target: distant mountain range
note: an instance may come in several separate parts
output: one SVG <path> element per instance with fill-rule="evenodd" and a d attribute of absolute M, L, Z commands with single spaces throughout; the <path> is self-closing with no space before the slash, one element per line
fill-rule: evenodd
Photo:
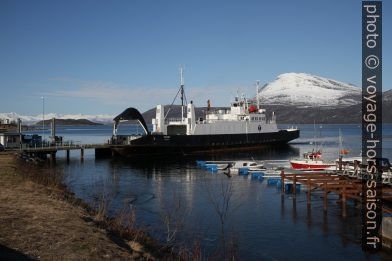
<path fill-rule="evenodd" d="M 71 120 L 78 120 L 82 119 L 87 120 L 94 123 L 99 123 L 104 124 L 111 123 L 114 116 L 105 114 L 99 115 L 74 114 L 65 114 L 47 113 L 49 114 L 45 114 L 45 121 L 54 118 L 58 119 Z M 41 121 L 41 125 L 43 117 L 41 113 L 41 115 L 33 116 L 22 115 L 12 112 L 10 113 L 0 113 L 0 119 L 10 119 L 10 121 L 17 122 L 18 117 L 19 118 L 21 119 L 23 124 L 30 125 L 32 125 L 36 123 Z"/>
<path fill-rule="evenodd" d="M 259 98 L 261 106 L 266 109 L 269 115 L 273 111 L 277 114 L 277 123 L 285 123 L 296 124 L 317 122 L 318 123 L 355 123 L 357 124 L 361 122 L 361 88 L 357 87 L 353 85 L 322 77 L 303 73 L 286 73 L 280 75 L 274 80 L 261 88 L 257 97 Z M 75 120 L 84 119 L 92 122 L 106 124 L 112 123 L 113 115 L 94 115 L 74 114 L 64 115 L 50 113 L 45 115 L 45 119 L 50 119 L 54 117 L 57 119 L 68 119 Z M 392 123 L 392 89 L 383 93 L 383 118 L 385 123 Z M 42 115 L 32 116 L 25 116 L 14 113 L 0 113 L 0 119 L 5 118 L 15 121 L 21 117 L 23 124 L 33 124 L 42 120 Z M 181 117 L 181 110 L 179 105 L 167 105 L 164 110 L 169 112 L 168 117 Z M 151 123 L 151 119 L 155 116 L 155 107 L 143 113 L 143 115 L 147 123 Z M 195 109 L 196 117 L 204 117 L 206 107 L 199 107 Z M 210 109 L 223 109 L 214 107 Z"/>
<path fill-rule="evenodd" d="M 98 123 L 85 119 L 56 119 L 56 125 L 61 125 L 65 126 L 69 125 L 78 126 L 87 126 L 102 125 L 102 123 Z M 53 120 L 45 120 L 44 123 L 45 126 L 50 126 L 52 121 Z M 42 126 L 43 121 L 42 120 L 38 122 L 33 125 L 40 127 L 41 126 Z"/>

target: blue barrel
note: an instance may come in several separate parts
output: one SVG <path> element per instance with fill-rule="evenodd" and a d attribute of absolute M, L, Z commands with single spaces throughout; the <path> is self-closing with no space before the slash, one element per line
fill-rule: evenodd
<path fill-rule="evenodd" d="M 239 175 L 248 175 L 249 173 L 249 169 L 247 168 L 239 168 L 238 173 L 239 171 Z"/>

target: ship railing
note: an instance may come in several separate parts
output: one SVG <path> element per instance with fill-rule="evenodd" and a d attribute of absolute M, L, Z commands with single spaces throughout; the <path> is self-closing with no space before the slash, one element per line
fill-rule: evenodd
<path fill-rule="evenodd" d="M 165 120 L 165 124 L 167 124 L 175 122 L 184 122 L 185 124 L 185 117 L 184 119 L 180 118 L 169 118 Z"/>

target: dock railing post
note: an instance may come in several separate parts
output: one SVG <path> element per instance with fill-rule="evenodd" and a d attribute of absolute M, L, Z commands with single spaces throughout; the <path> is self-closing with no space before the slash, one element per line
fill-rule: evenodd
<path fill-rule="evenodd" d="M 285 176 L 284 170 L 281 170 L 281 192 L 283 193 L 285 190 L 285 186 L 284 182 Z"/>
<path fill-rule="evenodd" d="M 338 162 L 339 167 L 339 171 L 342 171 L 342 156 L 340 156 L 339 159 L 339 164 Z"/>
<path fill-rule="evenodd" d="M 359 177 L 358 173 L 358 169 L 359 165 L 357 160 L 355 160 L 354 163 L 354 175 L 357 179 Z"/>

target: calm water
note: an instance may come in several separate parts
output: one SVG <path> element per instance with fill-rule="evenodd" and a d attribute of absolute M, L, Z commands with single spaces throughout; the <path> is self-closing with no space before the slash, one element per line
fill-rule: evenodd
<path fill-rule="evenodd" d="M 147 228 L 152 235 L 164 242 L 168 236 L 163 221 L 170 217 L 170 229 L 177 231 L 175 242 L 180 245 L 188 245 L 195 239 L 200 241 L 207 255 L 215 252 L 220 243 L 221 224 L 215 206 L 223 202 L 224 195 L 229 195 L 229 205 L 224 224 L 224 231 L 227 238 L 234 238 L 239 250 L 241 260 L 293 260 L 297 259 L 342 260 L 390 260 L 391 254 L 385 252 L 374 255 L 368 255 L 361 251 L 360 209 L 350 201 L 348 208 L 348 217 L 341 218 L 341 209 L 336 195 L 329 195 L 328 213 L 324 216 L 322 194 L 318 192 L 312 193 L 312 203 L 310 211 L 306 206 L 306 194 L 302 190 L 294 201 L 290 194 L 282 195 L 275 185 L 268 185 L 266 181 L 253 180 L 251 177 L 237 176 L 230 178 L 224 175 L 211 173 L 196 167 L 195 159 L 212 159 L 208 156 L 195 158 L 159 161 L 133 162 L 128 160 L 106 159 L 95 160 L 93 151 L 88 152 L 84 161 L 80 163 L 79 152 L 71 152 L 71 164 L 66 164 L 63 152 L 58 153 L 58 161 L 57 168 L 64 170 L 66 183 L 77 196 L 92 204 L 103 194 L 110 201 L 109 208 L 110 214 L 114 214 L 125 205 L 130 206 L 135 210 L 137 222 Z M 324 157 L 328 159 L 336 159 L 338 152 L 338 137 L 340 128 L 344 139 L 343 145 L 350 150 L 352 156 L 361 155 L 361 130 L 359 125 L 325 125 L 321 126 L 301 125 L 301 137 L 284 150 L 271 149 L 254 152 L 225 154 L 214 158 L 225 159 L 287 159 L 299 157 L 304 152 L 315 147 L 308 142 L 314 142 L 323 149 Z M 65 140 L 79 141 L 83 143 L 105 142 L 111 136 L 111 126 L 95 126 L 93 127 L 65 127 L 58 130 Z M 392 159 L 392 125 L 384 125 L 384 156 Z M 125 125 L 120 131 L 124 133 L 131 132 L 142 132 L 141 128 Z M 225 194 L 228 189 L 230 193 Z"/>

